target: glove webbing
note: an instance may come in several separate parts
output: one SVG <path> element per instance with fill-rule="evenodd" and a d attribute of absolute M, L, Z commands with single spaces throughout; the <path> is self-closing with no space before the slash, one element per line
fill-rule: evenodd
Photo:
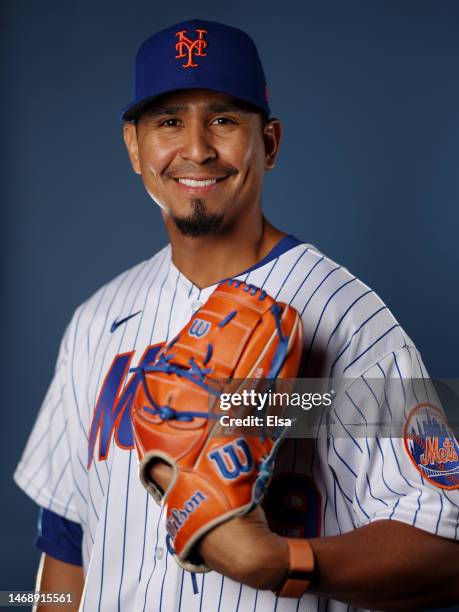
<path fill-rule="evenodd" d="M 184 378 L 197 385 L 216 397 L 221 396 L 221 391 L 205 382 L 205 377 L 211 372 L 211 368 L 205 368 L 213 353 L 213 346 L 210 342 L 201 367 L 192 356 L 189 360 L 189 368 L 171 362 L 175 354 L 162 354 L 154 364 L 137 368 L 131 368 L 130 372 L 141 372 L 142 382 L 146 396 L 153 407 L 144 406 L 145 410 L 153 416 L 158 416 L 163 420 L 176 420 L 186 422 L 191 421 L 195 418 L 219 419 L 218 415 L 196 411 L 178 411 L 167 405 L 159 406 L 149 392 L 145 372 L 162 372 L 170 375 L 174 374 Z M 270 309 L 275 319 L 278 338 L 278 345 L 269 371 L 266 378 L 276 378 L 285 360 L 288 346 L 288 338 L 283 335 L 280 316 L 282 311 L 278 304 L 273 304 Z M 237 315 L 237 311 L 233 310 L 217 325 L 222 328 L 227 324 Z M 176 336 L 167 346 L 169 350 L 178 340 L 180 336 Z M 261 297 L 258 299 L 264 299 L 265 296 Z"/>

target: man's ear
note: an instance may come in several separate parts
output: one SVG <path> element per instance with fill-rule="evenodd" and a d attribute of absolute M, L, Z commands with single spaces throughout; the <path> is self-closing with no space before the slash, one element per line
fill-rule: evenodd
<path fill-rule="evenodd" d="M 123 130 L 123 136 L 133 171 L 137 174 L 141 174 L 140 170 L 138 144 L 136 124 L 132 123 L 125 122 Z"/>
<path fill-rule="evenodd" d="M 282 134 L 282 129 L 280 121 L 276 118 L 270 118 L 263 128 L 263 136 L 265 147 L 265 169 L 268 170 L 274 168 L 276 159 L 279 151 L 280 142 Z"/>

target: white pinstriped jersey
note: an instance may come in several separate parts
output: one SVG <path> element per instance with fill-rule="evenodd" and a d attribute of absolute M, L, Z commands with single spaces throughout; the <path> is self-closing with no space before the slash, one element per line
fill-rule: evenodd
<path fill-rule="evenodd" d="M 16 483 L 38 504 L 82 525 L 83 532 L 82 553 L 86 580 L 81 610 L 123 611 L 206 612 L 287 612 L 317 610 L 351 610 L 351 606 L 306 594 L 301 600 L 277 599 L 271 592 L 257 591 L 212 572 L 198 576 L 199 594 L 194 594 L 189 573 L 182 571 L 167 550 L 165 529 L 160 510 L 138 481 L 138 463 L 128 414 L 136 381 L 128 370 L 155 353 L 155 346 L 172 338 L 216 287 L 199 290 L 174 267 L 169 245 L 153 257 L 115 278 L 77 309 L 62 342 L 55 375 L 15 474 Z M 409 377 L 426 379 L 424 399 L 430 399 L 428 377 L 416 348 L 378 296 L 346 270 L 309 245 L 295 242 L 291 248 L 237 278 L 261 287 L 277 300 L 289 302 L 302 314 L 305 333 L 306 377 L 344 376 L 351 381 L 333 411 L 335 426 L 329 435 L 316 440 L 288 440 L 281 449 L 276 470 L 283 478 L 274 478 L 268 501 L 291 500 L 287 507 L 273 509 L 274 520 L 281 518 L 285 533 L 307 536 L 340 534 L 377 520 L 393 518 L 454 540 L 459 538 L 459 490 L 436 487 L 414 466 L 400 437 L 358 437 L 346 431 L 346 423 L 392 419 L 395 399 L 383 395 L 373 381 L 397 378 L 402 388 Z"/>

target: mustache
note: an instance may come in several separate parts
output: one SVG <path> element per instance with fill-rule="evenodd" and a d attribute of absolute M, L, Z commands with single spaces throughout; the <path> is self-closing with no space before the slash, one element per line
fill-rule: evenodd
<path fill-rule="evenodd" d="M 216 164 L 207 164 L 202 166 L 198 166 L 190 164 L 180 164 L 167 169 L 164 173 L 168 178 L 176 178 L 184 176 L 188 174 L 202 174 L 205 172 L 206 176 L 211 175 L 212 177 L 219 178 L 237 174 L 238 170 L 233 167 Z"/>

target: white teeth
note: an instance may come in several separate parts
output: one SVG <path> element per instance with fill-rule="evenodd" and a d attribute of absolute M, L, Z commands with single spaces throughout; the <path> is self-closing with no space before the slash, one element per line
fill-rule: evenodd
<path fill-rule="evenodd" d="M 215 184 L 217 181 L 217 179 L 200 180 L 196 180 L 184 178 L 180 178 L 179 177 L 178 182 L 184 185 L 194 187 L 200 187 L 209 186 Z"/>

